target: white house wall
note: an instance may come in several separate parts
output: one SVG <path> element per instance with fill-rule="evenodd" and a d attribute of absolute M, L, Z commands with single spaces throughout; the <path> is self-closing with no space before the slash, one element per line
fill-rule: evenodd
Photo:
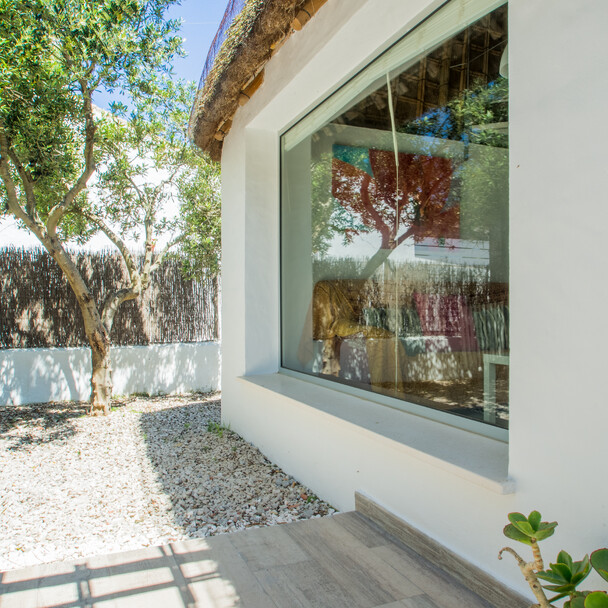
<path fill-rule="evenodd" d="M 303 398 L 247 377 L 277 373 L 280 363 L 279 298 L 279 135 L 440 3 L 423 0 L 358 0 L 350 2 L 330 0 L 303 30 L 292 36 L 266 67 L 265 83 L 249 103 L 238 111 L 223 151 L 223 420 L 287 470 L 340 509 L 353 509 L 355 489 L 364 491 L 415 526 L 515 588 L 528 591 L 513 560 L 497 561 L 497 551 L 506 543 L 501 531 L 509 511 L 540 509 L 544 516 L 560 523 L 556 536 L 545 543 L 551 560 L 562 547 L 578 557 L 608 543 L 608 486 L 606 480 L 608 401 L 603 379 L 606 375 L 608 283 L 605 278 L 607 225 L 605 170 L 607 132 L 608 56 L 601 47 L 608 21 L 608 4 L 603 0 L 576 2 L 561 0 L 514 0 L 509 3 L 510 159 L 510 311 L 511 315 L 510 438 L 503 457 L 498 443 L 492 451 L 493 471 L 505 470 L 503 481 L 493 473 L 484 485 L 481 462 L 458 463 L 458 445 L 483 446 L 479 436 L 455 428 L 441 458 L 430 431 L 416 447 L 407 446 L 306 403 L 306 381 L 294 381 Z M 418 428 L 420 418 L 400 412 L 403 428 Z M 329 406 L 344 397 L 330 389 L 320 389 Z M 367 399 L 352 396 L 353 407 L 366 407 Z"/>
<path fill-rule="evenodd" d="M 510 4 L 510 132 L 511 388 L 510 470 L 521 491 L 516 496 L 523 509 L 535 505 L 560 524 L 553 547 L 569 547 L 580 556 L 598 546 L 608 546 L 608 489 L 606 469 L 598 464 L 608 458 L 608 395 L 604 381 L 606 374 L 608 331 L 605 320 L 608 285 L 606 279 L 608 214 L 605 184 L 608 133 L 605 112 L 608 89 L 608 56 L 598 48 L 608 21 L 608 3 L 602 0 L 588 0 L 578 3 L 518 0 Z"/>

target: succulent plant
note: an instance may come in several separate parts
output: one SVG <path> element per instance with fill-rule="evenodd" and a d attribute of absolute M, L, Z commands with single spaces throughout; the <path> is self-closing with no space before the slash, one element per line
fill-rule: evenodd
<path fill-rule="evenodd" d="M 501 560 L 503 552 L 509 552 L 514 556 L 525 578 L 538 601 L 536 605 L 542 608 L 553 608 L 552 602 L 568 597 L 563 608 L 608 608 L 608 594 L 604 591 L 578 591 L 577 588 L 593 569 L 605 580 L 608 581 L 608 548 L 599 549 L 579 561 L 574 561 L 570 554 L 565 551 L 560 551 L 555 562 L 550 564 L 548 569 L 544 568 L 543 562 L 538 542 L 553 535 L 558 522 L 543 522 L 539 511 L 532 511 L 528 517 L 520 513 L 515 512 L 508 515 L 509 522 L 502 531 L 508 538 L 530 546 L 534 557 L 533 562 L 527 562 L 510 547 L 503 548 L 498 555 Z M 544 590 L 555 592 L 555 596 L 548 600 Z"/>
<path fill-rule="evenodd" d="M 591 570 L 590 558 L 586 555 L 581 561 L 574 562 L 571 557 L 567 552 L 562 550 L 558 555 L 556 563 L 551 564 L 548 570 L 537 572 L 537 578 L 552 584 L 542 584 L 543 588 L 558 594 L 550 600 L 553 601 L 571 595 L 576 591 L 576 587 L 587 577 Z"/>
<path fill-rule="evenodd" d="M 511 523 L 506 526 L 503 531 L 508 538 L 530 545 L 535 542 L 545 539 L 553 535 L 557 522 L 541 522 L 541 514 L 537 511 L 532 511 L 528 517 L 520 513 L 509 513 L 508 518 Z"/>

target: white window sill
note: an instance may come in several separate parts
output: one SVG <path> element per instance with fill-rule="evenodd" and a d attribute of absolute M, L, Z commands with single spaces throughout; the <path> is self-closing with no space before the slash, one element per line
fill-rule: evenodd
<path fill-rule="evenodd" d="M 515 482 L 508 477 L 508 444 L 501 441 L 384 406 L 361 397 L 351 395 L 281 373 L 251 376 L 239 378 L 243 382 L 279 394 L 298 405 L 312 408 L 364 430 L 376 436 L 395 443 L 409 455 L 500 494 L 509 494 L 515 492 Z"/>

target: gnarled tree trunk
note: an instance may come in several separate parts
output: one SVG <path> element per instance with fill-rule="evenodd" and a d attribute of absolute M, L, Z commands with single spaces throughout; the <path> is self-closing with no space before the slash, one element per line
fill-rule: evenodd
<path fill-rule="evenodd" d="M 110 344 L 109 330 L 105 325 L 92 296 L 78 269 L 63 247 L 53 238 L 42 242 L 61 268 L 75 295 L 82 314 L 86 336 L 91 349 L 92 371 L 91 379 L 90 414 L 109 414 L 113 387 L 111 377 Z"/>
<path fill-rule="evenodd" d="M 87 335 L 91 349 L 92 361 L 92 365 L 90 407 L 90 413 L 95 415 L 108 414 L 110 410 L 110 405 L 113 389 L 111 373 L 110 348 L 110 341 L 107 333 L 102 326 L 102 331 L 96 330 L 90 335 Z"/>

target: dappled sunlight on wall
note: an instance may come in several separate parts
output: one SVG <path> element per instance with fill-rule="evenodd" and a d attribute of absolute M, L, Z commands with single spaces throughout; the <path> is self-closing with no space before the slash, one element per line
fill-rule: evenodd
<path fill-rule="evenodd" d="M 114 394 L 127 394 L 135 392 L 160 393 L 181 393 L 195 390 L 212 391 L 220 388 L 220 351 L 218 342 L 204 342 L 200 343 L 120 347 L 111 348 L 112 358 Z M 90 392 L 90 350 L 86 348 L 49 348 L 45 349 L 10 349 L 0 351 L 0 404 L 17 405 L 31 403 L 64 400 L 88 400 Z"/>
<path fill-rule="evenodd" d="M 163 392 L 168 393 L 181 393 L 199 389 L 205 392 L 219 389 L 220 358 L 219 345 L 213 342 L 195 344 L 179 344 L 124 347 L 112 350 L 114 393 L 146 392 L 151 393 Z M 126 390 L 118 390 L 122 386 Z"/>

